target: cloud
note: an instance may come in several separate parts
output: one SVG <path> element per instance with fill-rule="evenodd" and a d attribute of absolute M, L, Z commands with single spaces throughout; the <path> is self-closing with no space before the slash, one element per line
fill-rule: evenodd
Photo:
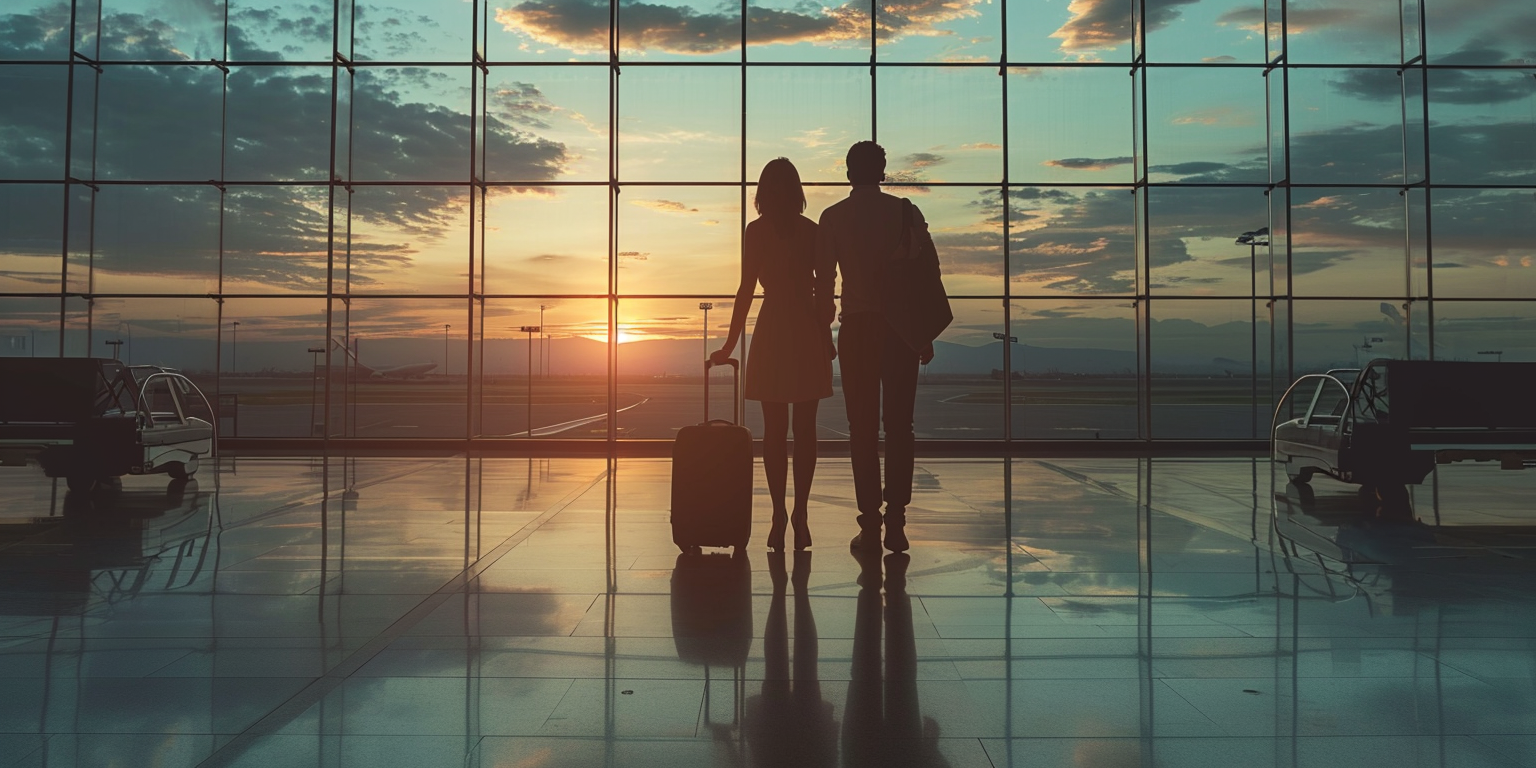
<path fill-rule="evenodd" d="M 1316 30 L 1331 30 L 1358 25 L 1367 15 L 1359 9 L 1347 8 L 1298 8 L 1293 6 L 1286 10 L 1286 29 L 1289 34 L 1302 34 Z M 1216 23 L 1225 26 L 1233 26 L 1261 34 L 1265 32 L 1264 10 L 1260 7 L 1245 7 L 1228 11 L 1217 18 Z"/>
<path fill-rule="evenodd" d="M 926 152 L 922 152 L 906 155 L 903 159 L 913 169 L 933 167 L 944 163 L 947 160 L 943 156 Z"/>
<path fill-rule="evenodd" d="M 648 200 L 630 200 L 631 204 L 645 208 L 665 213 L 698 213 L 699 209 L 690 207 L 683 203 L 664 199 Z"/>
<path fill-rule="evenodd" d="M 1182 114 L 1172 119 L 1171 123 L 1175 125 L 1229 126 L 1233 127 L 1254 125 L 1257 121 L 1253 112 L 1247 109 L 1222 106 L 1196 110 Z"/>
<path fill-rule="evenodd" d="M 686 55 L 707 55 L 738 49 L 741 39 L 741 18 L 736 6 L 724 6 L 725 10 L 701 11 L 693 8 L 642 2 L 626 2 L 620 7 L 620 44 L 626 51 L 654 51 Z M 609 3 L 605 0 L 528 0 L 495 10 L 494 18 L 506 31 L 518 33 L 538 43 L 573 51 L 598 52 L 609 47 Z M 870 26 L 867 3 L 856 0 L 829 8 L 806 2 L 789 9 L 750 7 L 747 29 L 752 44 L 838 43 L 868 41 Z M 882 5 L 876 37 L 884 41 L 912 35 L 928 36 L 948 34 L 940 25 L 979 14 L 975 7 L 985 0 L 893 0 Z"/>
<path fill-rule="evenodd" d="M 1002 145 L 989 142 L 980 142 L 978 143 L 972 143 L 962 144 L 960 148 L 963 150 L 998 150 L 1002 149 Z"/>
<path fill-rule="evenodd" d="M 1050 36 L 1062 40 L 1060 47 L 1063 51 L 1079 52 L 1111 49 L 1128 42 L 1132 33 L 1131 15 L 1133 6 L 1121 0 L 1072 0 L 1067 7 L 1072 17 Z M 1147 0 L 1145 6 L 1147 30 L 1152 31 L 1165 27 L 1182 16 L 1181 6 L 1193 4 L 1199 0 Z"/>
<path fill-rule="evenodd" d="M 1128 156 L 1106 158 L 1093 158 L 1081 157 L 1046 160 L 1043 165 L 1073 170 L 1098 171 L 1107 170 L 1119 166 L 1131 164 L 1134 160 Z"/>
<path fill-rule="evenodd" d="M 1427 73 L 1428 96 L 1432 104 L 1488 105 L 1528 99 L 1536 95 L 1536 80 L 1529 72 L 1521 71 L 1502 72 L 1482 70 L 1434 69 Z M 1345 71 L 1331 83 L 1336 92 L 1368 101 L 1399 101 L 1402 97 L 1403 80 L 1392 70 L 1366 70 L 1354 69 Z"/>

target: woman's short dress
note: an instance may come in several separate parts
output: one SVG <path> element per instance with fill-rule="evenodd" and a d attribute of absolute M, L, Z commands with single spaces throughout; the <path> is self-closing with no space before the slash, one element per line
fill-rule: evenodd
<path fill-rule="evenodd" d="M 832 396 L 832 344 L 830 327 L 816 321 L 813 300 L 816 224 L 805 216 L 760 218 L 748 223 L 744 242 L 750 258 L 760 263 L 759 280 L 764 296 L 748 346 L 744 398 L 759 401 L 793 403 L 820 399 Z"/>

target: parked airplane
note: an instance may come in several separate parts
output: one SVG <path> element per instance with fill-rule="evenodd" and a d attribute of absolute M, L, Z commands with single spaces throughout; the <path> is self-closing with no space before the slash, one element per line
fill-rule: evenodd
<path fill-rule="evenodd" d="M 431 362 L 415 363 L 379 368 L 369 367 L 358 362 L 354 364 L 357 370 L 362 374 L 372 378 L 389 378 L 406 379 L 419 377 L 424 375 L 436 368 L 438 364 Z"/>

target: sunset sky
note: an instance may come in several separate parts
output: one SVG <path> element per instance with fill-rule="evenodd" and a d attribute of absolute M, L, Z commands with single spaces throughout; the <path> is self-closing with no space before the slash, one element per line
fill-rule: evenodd
<path fill-rule="evenodd" d="M 1419 70 L 1381 69 L 1417 55 L 1417 33 L 1403 35 L 1396 0 L 1290 3 L 1289 60 L 1300 67 L 1263 76 L 1267 56 L 1261 5 L 1250 0 L 1170 0 L 1148 10 L 1147 61 L 1213 66 L 1132 70 L 1130 5 L 1122 0 L 1031 0 L 1004 4 L 977 0 L 899 0 L 880 6 L 877 60 L 898 64 L 989 63 L 974 67 L 898 66 L 870 75 L 868 3 L 751 2 L 746 60 L 799 66 L 721 67 L 742 61 L 739 5 L 620 2 L 618 93 L 616 251 L 620 294 L 733 294 L 744 215 L 740 188 L 772 157 L 789 156 L 808 182 L 841 182 L 846 146 L 875 132 L 890 154 L 890 173 L 930 220 L 952 295 L 1001 297 L 1007 248 L 1016 324 L 1048 337 L 1068 319 L 1130 321 L 1129 299 L 1151 296 L 1153 323 L 1187 319 L 1208 327 L 1249 318 L 1249 252 L 1231 241 L 1240 232 L 1284 221 L 1283 191 L 1192 186 L 1145 189 L 1150 273 L 1138 276 L 1138 196 L 1123 186 L 1145 173 L 1150 182 L 1266 184 L 1287 148 L 1270 127 L 1281 75 L 1289 78 L 1291 181 L 1313 186 L 1291 190 L 1291 269 L 1259 253 L 1260 293 L 1294 293 L 1297 325 L 1319 324 L 1349 335 L 1384 324 L 1376 300 L 1426 295 L 1424 210 L 1432 210 L 1435 298 L 1535 296 L 1536 197 L 1530 188 L 1409 190 L 1326 185 L 1387 184 L 1536 185 L 1536 11 L 1518 3 L 1448 0 L 1428 8 L 1428 62 L 1506 68 L 1429 70 L 1429 167 L 1424 162 Z M 476 42 L 472 3 L 457 0 L 361 4 L 339 47 L 363 65 L 340 74 L 337 176 L 348 182 L 422 182 L 415 186 L 357 186 L 337 199 L 335 291 L 350 288 L 362 333 L 429 336 L 466 325 L 466 291 L 508 297 L 487 300 L 485 337 L 511 337 L 546 304 L 546 325 L 591 338 L 606 336 L 605 301 L 569 297 L 607 293 L 609 124 L 608 3 L 595 0 L 492 1 Z M 109 62 L 159 62 L 104 68 L 97 108 L 77 97 L 72 177 L 113 181 L 181 181 L 187 185 L 74 187 L 68 225 L 71 293 L 288 295 L 292 300 L 227 299 L 224 321 L 248 305 L 247 334 L 298 332 L 325 315 L 332 22 L 329 10 L 306 2 L 235 2 L 228 7 L 209 0 L 105 0 L 101 35 L 78 31 L 79 48 Z M 64 176 L 65 66 L 9 64 L 0 69 L 0 179 L 57 181 Z M 0 183 L 0 293 L 57 292 L 65 216 L 61 187 Z M 69 6 L 44 3 L 0 14 L 0 59 L 67 60 Z M 97 326 L 128 323 L 147 333 L 212 332 L 216 312 L 208 298 L 97 300 Z M 698 334 L 697 300 L 621 299 L 622 340 Z M 1000 302 L 958 301 L 959 320 L 946 339 L 979 345 L 1003 322 Z M 1536 330 L 1524 304 L 1491 311 L 1450 308 L 1494 332 Z M 5 298 L 7 328 L 58 323 L 58 303 Z M 485 79 L 484 133 L 471 134 L 472 45 L 494 64 Z M 471 222 L 466 187 L 472 147 L 490 188 L 481 229 Z M 846 193 L 842 187 L 810 188 L 809 217 Z M 1072 342 L 1122 348 L 1133 338 L 1121 332 Z M 1141 79 L 1146 78 L 1145 158 L 1137 129 Z M 470 286 L 471 248 L 484 246 L 485 269 Z M 214 67 L 169 64 L 226 58 L 229 75 Z M 720 334 L 730 315 L 723 300 L 710 320 Z M 94 74 L 77 68 L 81 93 Z M 1360 302 L 1304 302 L 1348 295 Z"/>

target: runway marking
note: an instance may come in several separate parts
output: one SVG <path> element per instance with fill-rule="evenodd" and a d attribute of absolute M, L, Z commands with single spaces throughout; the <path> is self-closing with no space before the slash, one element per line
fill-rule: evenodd
<path fill-rule="evenodd" d="M 532 429 L 532 436 L 537 437 L 548 436 L 560 433 L 606 419 L 607 413 L 582 418 L 538 428 Z M 644 398 L 639 401 L 623 408 L 616 410 L 615 414 L 624 412 L 649 402 L 649 398 Z M 527 435 L 528 431 L 523 431 L 504 435 L 498 435 L 494 437 L 515 437 L 521 435 Z"/>

